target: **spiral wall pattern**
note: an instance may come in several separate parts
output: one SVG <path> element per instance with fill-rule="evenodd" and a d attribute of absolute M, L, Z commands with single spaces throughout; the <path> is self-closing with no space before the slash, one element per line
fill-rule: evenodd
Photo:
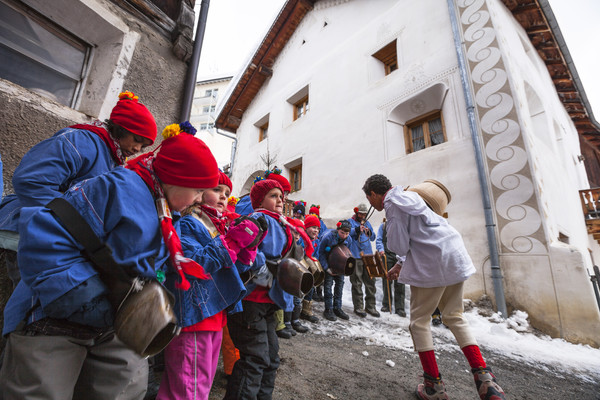
<path fill-rule="evenodd" d="M 475 98 L 475 106 L 480 119 L 480 125 L 486 163 L 492 189 L 491 195 L 496 216 L 498 233 L 502 253 L 539 254 L 547 253 L 541 218 L 534 188 L 530 163 L 527 155 L 527 151 L 508 80 L 508 76 L 486 0 L 457 0 L 457 4 Z"/>

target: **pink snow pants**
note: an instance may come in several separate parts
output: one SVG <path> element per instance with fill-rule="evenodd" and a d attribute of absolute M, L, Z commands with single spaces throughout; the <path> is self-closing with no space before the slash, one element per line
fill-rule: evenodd
<path fill-rule="evenodd" d="M 156 400 L 207 400 L 217 368 L 218 358 L 222 340 L 222 330 L 215 332 L 211 331 L 183 332 L 171 341 L 164 351 L 165 368 Z"/>

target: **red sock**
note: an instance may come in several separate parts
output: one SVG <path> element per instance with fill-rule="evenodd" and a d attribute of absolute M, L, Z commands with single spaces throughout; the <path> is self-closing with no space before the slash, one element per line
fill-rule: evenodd
<path fill-rule="evenodd" d="M 418 352 L 420 359 L 424 372 L 432 377 L 437 378 L 439 377 L 439 372 L 437 363 L 435 357 L 434 350 L 429 350 L 431 351 Z"/>
<path fill-rule="evenodd" d="M 465 346 L 462 350 L 468 361 L 472 369 L 479 368 L 486 368 L 486 364 L 484 360 L 481 355 L 479 347 L 476 345 L 468 345 L 470 346 Z"/>

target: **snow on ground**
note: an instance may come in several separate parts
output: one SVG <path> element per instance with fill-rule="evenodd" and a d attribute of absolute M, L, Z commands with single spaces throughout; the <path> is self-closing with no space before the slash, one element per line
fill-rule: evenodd
<path fill-rule="evenodd" d="M 564 373 L 576 375 L 585 380 L 597 382 L 600 377 L 600 349 L 595 349 L 589 346 L 573 344 L 561 339 L 553 339 L 546 335 L 534 334 L 527 320 L 527 312 L 517 311 L 504 321 L 496 313 L 490 317 L 482 316 L 476 306 L 465 313 L 474 334 L 482 348 L 484 357 L 493 363 L 493 358 L 499 356 L 508 357 L 524 363 L 537 366 L 559 374 Z M 356 316 L 353 312 L 350 281 L 346 278 L 344 286 L 343 308 L 350 316 L 350 321 L 327 322 L 320 314 L 320 323 L 312 327 L 313 332 L 317 334 L 334 335 L 356 339 L 364 338 L 367 345 L 380 345 L 412 352 L 414 347 L 408 330 L 409 319 L 383 312 L 381 318 L 367 317 L 363 319 Z M 442 326 L 432 328 L 436 351 L 453 350 L 459 351 L 459 347 L 449 329 Z M 382 296 L 380 282 L 377 282 L 377 298 L 378 310 L 381 306 Z M 408 315 L 408 307 L 409 288 L 407 287 L 406 311 Z M 321 305 L 317 310 L 323 310 Z"/>

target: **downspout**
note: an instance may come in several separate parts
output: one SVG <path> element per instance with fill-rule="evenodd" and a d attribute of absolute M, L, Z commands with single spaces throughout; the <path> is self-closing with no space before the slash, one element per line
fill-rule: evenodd
<path fill-rule="evenodd" d="M 237 137 L 233 136 L 221 131 L 217 128 L 215 128 L 216 133 L 226 137 L 233 140 L 231 153 L 230 170 L 232 175 L 233 171 L 233 168 L 234 164 L 235 154 L 237 147 Z"/>
<path fill-rule="evenodd" d="M 196 34 L 194 42 L 193 51 L 188 69 L 187 71 L 182 104 L 179 121 L 184 121 L 188 120 L 190 116 L 198 69 L 202 46 L 205 30 L 210 0 L 202 0 L 199 17 L 197 23 Z"/>
<path fill-rule="evenodd" d="M 493 287 L 496 300 L 497 310 L 504 319 L 508 316 L 504 292 L 502 275 L 499 261 L 498 248 L 495 230 L 495 226 L 491 204 L 488 182 L 484 166 L 483 156 L 478 134 L 478 127 L 475 115 L 475 110 L 471 87 L 466 64 L 466 57 L 459 30 L 458 19 L 454 4 L 454 0 L 447 0 L 448 7 L 458 61 L 461 80 L 463 90 L 467 107 L 467 111 L 471 136 L 474 148 L 485 218 L 486 227 L 490 257 Z"/>

